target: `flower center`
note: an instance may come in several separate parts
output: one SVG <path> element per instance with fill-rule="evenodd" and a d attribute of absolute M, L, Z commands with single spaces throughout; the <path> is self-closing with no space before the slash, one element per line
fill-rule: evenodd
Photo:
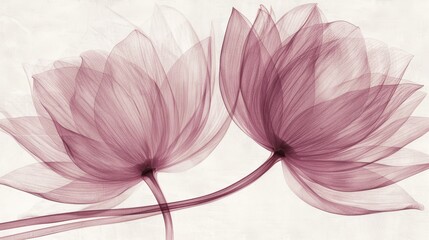
<path fill-rule="evenodd" d="M 143 176 L 147 176 L 148 174 L 153 173 L 154 169 L 149 167 L 147 168 L 145 168 L 141 170 L 141 174 L 142 178 Z"/>
<path fill-rule="evenodd" d="M 276 150 L 274 153 L 274 154 L 282 157 L 286 157 L 284 156 L 286 155 L 283 149 L 278 149 L 280 150 Z"/>
<path fill-rule="evenodd" d="M 286 144 L 282 144 L 282 146 L 275 149 L 274 154 L 281 157 L 285 157 L 286 155 L 293 154 L 294 152 L 293 148 L 290 145 Z"/>
<path fill-rule="evenodd" d="M 150 161 L 148 161 L 144 163 L 138 165 L 137 167 L 141 173 L 141 175 L 142 177 L 154 172 L 155 169 L 151 167 Z"/>

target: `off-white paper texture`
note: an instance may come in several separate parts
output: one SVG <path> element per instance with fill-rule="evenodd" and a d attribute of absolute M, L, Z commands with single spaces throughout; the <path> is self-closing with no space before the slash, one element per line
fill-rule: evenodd
<path fill-rule="evenodd" d="M 221 0 L 203 1 L 181 0 L 168 1 L 132 0 L 127 1 L 27 0 L 2 0 L 0 4 L 0 104 L 13 107 L 18 111 L 27 111 L 31 105 L 29 83 L 23 67 L 41 60 L 48 61 L 70 56 L 77 56 L 83 51 L 95 48 L 107 50 L 118 35 L 109 32 L 108 19 L 121 16 L 133 24 L 144 25 L 151 17 L 156 4 L 170 6 L 183 13 L 194 26 L 200 38 L 208 36 L 212 24 L 216 37 L 216 47 L 219 53 L 224 32 L 232 7 L 236 8 L 251 20 L 255 17 L 260 4 L 273 8 L 278 16 L 306 1 L 239 1 Z M 176 240 L 280 240 L 345 239 L 349 240 L 372 239 L 429 239 L 429 210 L 419 211 L 415 210 L 359 216 L 341 216 L 327 213 L 314 208 L 302 201 L 290 190 L 285 182 L 280 163 L 252 185 L 233 195 L 209 204 L 172 213 Z M 324 0 L 317 3 L 328 20 L 345 20 L 360 27 L 365 37 L 373 38 L 415 55 L 404 78 L 425 85 L 422 91 L 429 92 L 429 0 L 370 0 L 352 1 Z M 173 201 L 203 195 L 222 188 L 236 181 L 258 167 L 270 154 L 232 124 L 227 134 L 213 153 L 200 164 L 185 172 L 168 174 L 164 173 L 159 174 L 159 182 L 168 200 Z M 45 237 L 40 239 L 54 239 L 75 240 L 82 239 L 101 240 L 164 239 L 164 225 L 162 217 L 158 216 L 119 224 L 82 229 Z M 0 185 L 0 222 L 41 214 L 80 209 L 50 202 Z M 7 134 L 0 133 L 0 175 L 36 161 Z M 418 201 L 429 208 L 429 171 L 417 175 L 398 183 Z M 121 207 L 155 204 L 156 201 L 145 184 L 141 183 Z M 429 153 L 429 134 L 417 140 L 410 147 Z M 429 100 L 427 97 L 416 111 L 416 115 L 429 116 Z M 104 31 L 106 35 L 105 40 L 96 34 Z"/>

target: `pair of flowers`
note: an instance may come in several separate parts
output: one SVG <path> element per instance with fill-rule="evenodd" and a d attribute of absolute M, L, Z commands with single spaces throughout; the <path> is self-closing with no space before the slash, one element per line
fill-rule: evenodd
<path fill-rule="evenodd" d="M 153 41 L 139 30 L 135 30 L 109 52 L 91 51 L 83 53 L 78 61 L 56 61 L 49 70 L 33 75 L 33 97 L 38 116 L 9 117 L 0 121 L 0 126 L 41 162 L 17 170 L 0 178 L 0 183 L 57 202 L 81 204 L 102 203 L 107 206 L 121 198 L 122 193 L 143 180 L 147 182 L 160 206 L 131 209 L 85 211 L 73 214 L 61 214 L 0 224 L 1 229 L 90 217 L 114 216 L 138 218 L 161 210 L 164 216 L 167 240 L 174 238 L 170 211 L 209 202 L 232 193 L 250 184 L 277 162 L 283 163 L 285 177 L 292 190 L 310 205 L 332 213 L 350 215 L 418 208 L 422 207 L 394 183 L 429 168 L 425 155 L 402 148 L 429 131 L 429 119 L 410 116 L 425 95 L 419 91 L 420 85 L 400 82 L 411 57 L 399 50 L 391 49 L 380 43 L 364 39 L 357 27 L 347 22 L 326 22 L 316 5 L 309 4 L 295 8 L 276 21 L 272 13 L 261 6 L 253 25 L 237 11 L 233 9 L 226 31 L 220 57 L 219 83 L 217 83 L 212 37 L 200 41 L 188 23 L 183 19 L 182 29 L 169 29 L 167 24 L 160 26 L 164 38 Z M 168 204 L 156 180 L 156 172 L 170 172 L 188 169 L 203 160 L 221 140 L 229 125 L 231 117 L 245 133 L 273 154 L 261 167 L 242 180 L 220 191 L 198 198 Z M 188 34 L 185 40 L 187 47 L 180 45 L 184 32 Z M 14 238 L 25 238 L 31 235 L 15 235 Z"/>

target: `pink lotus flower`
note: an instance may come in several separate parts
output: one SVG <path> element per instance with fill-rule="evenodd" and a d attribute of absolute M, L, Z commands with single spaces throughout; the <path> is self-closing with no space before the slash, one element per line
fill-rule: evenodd
<path fill-rule="evenodd" d="M 242 130 L 264 147 L 282 158 L 285 176 L 289 185 L 298 196 L 310 205 L 331 213 L 351 215 L 407 209 L 422 208 L 395 183 L 410 176 L 429 168 L 427 156 L 401 148 L 429 131 L 429 122 L 427 118 L 409 116 L 424 97 L 419 91 L 420 85 L 400 82 L 411 57 L 397 49 L 391 49 L 380 43 L 364 39 L 356 26 L 346 22 L 325 22 L 316 5 L 310 4 L 295 8 L 275 22 L 274 15 L 262 7 L 253 24 L 234 9 L 228 24 L 221 55 L 221 88 L 225 104 Z"/>
<path fill-rule="evenodd" d="M 257 180 L 279 161 L 283 163 L 285 175 L 290 186 L 304 201 L 327 212 L 350 215 L 418 208 L 422 207 L 394 183 L 429 168 L 427 156 L 402 148 L 429 130 L 429 120 L 410 116 L 425 95 L 418 92 L 420 85 L 400 82 L 411 57 L 398 50 L 390 49 L 380 43 L 364 39 L 357 27 L 345 22 L 325 23 L 316 5 L 304 5 L 292 10 L 275 23 L 273 13 L 261 8 L 254 24 L 250 24 L 241 14 L 233 10 L 225 37 L 221 58 L 221 88 L 227 109 L 241 128 L 261 145 L 273 153 L 262 165 L 243 178 L 222 189 L 203 196 L 169 203 L 166 209 L 165 199 L 160 199 L 160 204 L 132 208 L 106 209 L 61 213 L 0 223 L 0 230 L 85 219 L 89 220 L 70 222 L 7 236 L 4 239 L 24 239 L 38 237 L 79 228 L 134 220 L 162 213 L 167 220 L 168 212 L 197 206 L 221 199 L 248 186 Z M 68 100 L 73 120 L 70 125 L 60 120 L 69 113 L 54 114 L 55 110 L 64 108 L 42 104 L 39 112 L 43 119 L 54 120 L 46 124 L 51 128 L 42 127 L 42 133 L 51 133 L 54 149 L 66 144 L 63 153 L 90 177 L 94 175 L 104 183 L 140 181 L 141 174 L 159 197 L 163 195 L 149 176 L 155 164 L 172 161 L 160 169 L 174 169 L 183 162 L 171 160 L 182 154 L 183 148 L 173 153 L 161 143 L 174 141 L 168 141 L 171 132 L 176 133 L 181 119 L 177 117 L 171 124 L 169 116 L 185 116 L 190 122 L 196 115 L 189 116 L 178 110 L 176 97 L 193 88 L 189 85 L 179 86 L 171 83 L 172 79 L 182 79 L 181 70 L 164 77 L 157 61 L 151 66 L 147 61 L 136 61 L 135 51 L 125 51 L 105 57 L 92 57 L 95 61 L 87 66 L 59 62 L 65 68 L 78 68 L 75 74 L 57 74 L 61 76 L 74 76 L 70 82 L 76 85 L 81 68 L 86 72 L 85 77 L 98 79 L 96 86 L 86 87 L 74 92 L 95 91 L 83 105 L 89 103 L 89 108 L 80 108 L 83 113 L 88 109 L 90 114 L 77 117 L 73 116 L 73 109 L 80 105 Z M 123 161 L 145 159 L 149 160 L 130 169 L 126 165 L 117 171 L 109 166 L 97 172 L 94 164 L 77 165 L 74 159 L 92 148 L 92 140 L 103 143 L 112 154 L 122 153 L 111 161 L 121 167 Z M 170 55 L 158 55 L 164 69 L 169 69 L 170 62 L 181 62 L 186 70 L 191 66 L 209 62 L 209 49 L 199 42 L 196 49 L 207 49 L 191 59 L 171 61 Z M 214 121 L 216 131 L 207 135 L 213 145 L 224 132 L 228 121 L 212 107 L 219 105 L 211 103 L 209 118 L 222 116 L 222 121 Z M 88 144 L 73 153 L 67 143 L 76 135 L 83 135 Z M 184 135 L 189 140 L 189 147 L 201 145 L 194 133 L 177 134 L 181 148 Z M 199 109 L 199 98 L 204 105 L 204 94 L 197 92 L 197 97 L 187 95 L 191 109 Z M 167 126 L 167 129 L 155 128 L 149 137 L 139 138 L 150 126 Z M 142 128 L 138 128 L 142 115 L 140 110 L 151 113 Z M 124 46 L 144 46 L 142 53 L 154 52 L 137 41 Z M 131 87 L 115 79 L 117 71 L 120 80 L 131 78 Z M 134 79 L 154 79 L 143 87 Z M 140 98 L 146 101 L 137 113 L 131 110 L 136 106 L 140 106 Z M 94 104 L 105 91 L 110 98 L 103 98 L 99 105 Z M 109 57 L 116 60 L 112 66 L 122 67 L 109 69 Z M 129 117 L 125 119 L 111 114 L 117 112 Z M 143 65 L 144 73 L 134 70 Z M 205 76 L 203 68 L 196 76 Z M 127 180 L 122 173 L 135 177 Z M 99 118 L 100 113 L 104 113 L 109 117 Z M 92 131 L 97 138 L 85 134 Z M 169 46 L 167 40 L 161 47 Z M 127 135 L 117 135 L 118 130 Z M 104 147 L 96 151 L 104 153 Z M 104 67 L 98 70 L 99 62 Z M 153 138 L 155 143 L 146 140 Z"/>
<path fill-rule="evenodd" d="M 83 204 L 96 203 L 117 198 L 125 191 L 145 179 L 160 203 L 166 203 L 154 177 L 157 172 L 170 172 L 188 169 L 203 160 L 214 148 L 222 138 L 229 124 L 229 117 L 221 102 L 220 93 L 214 92 L 215 75 L 212 50 L 212 37 L 199 41 L 192 29 L 184 20 L 180 29 L 170 29 L 165 26 L 158 26 L 161 34 L 156 36 L 156 41 L 152 41 L 139 30 L 135 30 L 113 48 L 111 52 L 91 51 L 83 53 L 78 61 L 56 61 L 51 69 L 34 75 L 33 80 L 34 105 L 39 115 L 4 119 L 0 121 L 0 127 L 16 139 L 20 144 L 41 161 L 10 173 L 0 179 L 0 183 L 50 200 L 64 203 Z M 188 49 L 181 48 L 184 41 L 189 45 Z M 179 43 L 181 36 L 183 41 Z"/>

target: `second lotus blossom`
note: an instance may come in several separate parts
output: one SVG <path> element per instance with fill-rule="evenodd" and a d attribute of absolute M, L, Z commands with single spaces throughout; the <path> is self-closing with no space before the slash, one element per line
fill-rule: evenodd
<path fill-rule="evenodd" d="M 334 214 L 353 215 L 422 208 L 419 204 L 395 183 L 429 168 L 429 156 L 403 147 L 429 131 L 429 119 L 411 115 L 424 97 L 419 85 L 405 82 L 402 78 L 411 59 L 410 55 L 376 41 L 365 39 L 357 27 L 344 21 L 327 22 L 315 4 L 308 4 L 297 7 L 276 21 L 273 12 L 261 7 L 253 24 L 233 8 L 225 35 L 221 53 L 220 86 L 224 102 L 229 113 L 242 130 L 272 154 L 258 169 L 223 189 L 206 195 L 167 204 L 155 178 L 155 172 L 181 170 L 192 166 L 205 157 L 221 139 L 229 123 L 227 112 L 217 102 L 211 38 L 200 41 L 191 33 L 189 49 L 177 46 L 176 41 L 192 31 L 189 27 L 177 35 L 167 29 L 149 38 L 136 29 L 109 53 L 91 51 L 83 54 L 79 62 L 57 61 L 52 69 L 34 76 L 35 105 L 39 116 L 3 119 L 0 125 L 44 163 L 17 171 L 1 179 L 2 183 L 52 200 L 63 201 L 64 195 L 75 203 L 88 203 L 117 198 L 126 189 L 144 179 L 157 197 L 159 204 L 132 208 L 106 209 L 61 213 L 0 223 L 0 230 L 90 218 L 92 219 L 56 225 L 8 236 L 4 239 L 24 239 L 42 236 L 78 228 L 129 221 L 162 213 L 166 224 L 167 239 L 173 239 L 171 211 L 192 207 L 218 200 L 249 186 L 278 162 L 282 162 L 285 177 L 292 190 L 304 201 L 315 207 Z M 25 182 L 29 173 L 41 182 Z M 71 185 L 61 185 L 58 179 L 68 181 Z M 97 194 L 79 195 L 94 190 Z"/>
<path fill-rule="evenodd" d="M 271 13 L 262 6 L 253 25 L 235 9 L 232 13 L 226 32 L 221 58 L 221 88 L 226 105 L 240 127 L 257 142 L 283 159 L 284 173 L 290 187 L 298 196 L 311 205 L 332 213 L 351 215 L 422 207 L 394 183 L 429 168 L 429 158 L 423 154 L 401 148 L 429 131 L 429 122 L 427 118 L 410 116 L 424 96 L 419 90 L 421 85 L 410 83 L 400 83 L 411 56 L 399 50 L 389 48 L 381 43 L 364 39 L 358 27 L 344 21 L 326 22 L 316 5 L 310 4 L 295 8 L 276 21 Z"/>

